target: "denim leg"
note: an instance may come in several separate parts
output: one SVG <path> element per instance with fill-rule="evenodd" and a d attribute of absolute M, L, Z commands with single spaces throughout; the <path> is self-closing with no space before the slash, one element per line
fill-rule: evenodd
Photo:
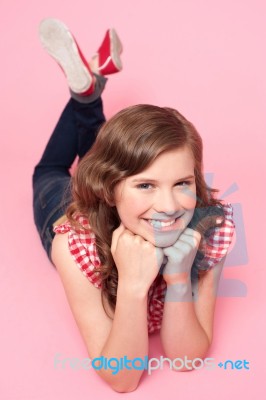
<path fill-rule="evenodd" d="M 40 161 L 35 168 L 33 178 L 34 183 L 45 174 L 52 172 L 57 171 L 66 176 L 70 176 L 69 171 L 77 155 L 82 158 L 94 143 L 96 136 L 101 125 L 106 121 L 103 112 L 103 107 L 101 97 L 90 103 L 81 103 L 71 98 L 67 104 L 51 136 Z"/>
<path fill-rule="evenodd" d="M 90 149 L 94 142 L 97 133 L 100 127 L 105 120 L 101 97 L 89 103 L 81 103 L 71 98 L 62 113 L 59 120 L 45 149 L 40 161 L 35 167 L 33 177 L 33 198 L 34 220 L 44 248 L 50 260 L 51 245 L 54 234 L 52 224 L 65 213 L 66 209 L 71 201 L 70 184 L 71 177 L 69 171 L 77 155 L 82 158 L 86 152 Z"/>
<path fill-rule="evenodd" d="M 78 133 L 77 154 L 81 160 L 82 156 L 83 157 L 92 146 L 96 138 L 98 132 L 100 128 L 105 121 L 105 118 L 103 112 L 103 107 L 101 98 L 99 98 L 93 102 L 88 104 L 79 102 L 72 99 L 72 101 L 76 125 L 78 129 Z"/>
<path fill-rule="evenodd" d="M 55 235 L 53 231 L 53 223 L 63 215 L 65 214 L 67 208 L 71 201 L 70 182 L 70 177 L 59 171 L 52 171 L 40 177 L 33 185 L 33 201 L 34 221 L 43 246 L 51 262 L 51 247 L 52 241 Z"/>

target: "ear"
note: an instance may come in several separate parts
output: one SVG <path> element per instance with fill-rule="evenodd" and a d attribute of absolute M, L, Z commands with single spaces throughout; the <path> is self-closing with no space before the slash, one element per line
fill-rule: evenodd
<path fill-rule="evenodd" d="M 113 198 L 113 196 L 109 196 L 105 194 L 104 195 L 104 200 L 103 200 L 108 206 L 113 207 L 115 206 L 115 202 Z"/>

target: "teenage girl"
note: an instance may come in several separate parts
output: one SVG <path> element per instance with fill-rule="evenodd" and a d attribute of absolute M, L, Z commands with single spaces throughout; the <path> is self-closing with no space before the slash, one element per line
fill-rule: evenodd
<path fill-rule="evenodd" d="M 214 196 L 217 190 L 209 188 L 205 183 L 202 168 L 202 140 L 193 125 L 174 109 L 142 104 L 126 108 L 105 122 L 102 105 L 101 94 L 106 83 L 106 75 L 118 72 L 122 69 L 121 59 L 122 45 L 114 29 L 108 30 L 96 55 L 87 63 L 69 29 L 59 20 L 47 19 L 40 24 L 40 36 L 43 46 L 62 68 L 67 80 L 71 96 L 48 143 L 41 159 L 35 168 L 33 178 L 35 222 L 47 255 L 59 273 L 72 311 L 91 358 L 102 357 L 111 358 L 144 359 L 148 354 L 149 334 L 159 330 L 165 357 L 172 359 L 186 357 L 191 360 L 205 357 L 213 339 L 213 320 L 218 283 L 228 249 L 234 232 L 233 213 L 231 204 L 223 204 Z M 114 375 L 109 368 L 96 371 L 117 392 L 132 392 L 138 386 L 143 370 L 124 368 Z M 73 177 L 68 172 L 77 155 L 80 161 Z"/>

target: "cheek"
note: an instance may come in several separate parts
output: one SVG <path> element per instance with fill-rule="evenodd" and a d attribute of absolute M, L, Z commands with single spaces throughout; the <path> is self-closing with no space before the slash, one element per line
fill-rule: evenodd
<path fill-rule="evenodd" d="M 197 200 L 196 196 L 196 192 L 195 192 L 191 190 L 185 190 L 179 194 L 179 201 L 182 206 L 188 210 L 192 210 L 195 208 Z"/>
<path fill-rule="evenodd" d="M 116 206 L 117 210 L 121 217 L 128 219 L 141 215 L 146 209 L 147 206 L 148 208 L 147 202 L 139 196 L 129 195 L 123 195 L 116 204 Z"/>
<path fill-rule="evenodd" d="M 133 196 L 129 198 L 128 198 L 125 206 L 126 212 L 127 214 L 137 216 L 142 214 L 149 206 L 148 202 L 143 199 L 139 196 Z"/>

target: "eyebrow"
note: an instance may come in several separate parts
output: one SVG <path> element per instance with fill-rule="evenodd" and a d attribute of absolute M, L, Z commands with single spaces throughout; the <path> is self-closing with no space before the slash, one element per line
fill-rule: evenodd
<path fill-rule="evenodd" d="M 133 180 L 132 182 L 148 182 L 156 183 L 157 181 L 158 180 L 151 179 L 147 177 L 142 177 L 144 178 L 138 178 Z M 190 179 L 195 178 L 195 176 L 193 175 L 189 175 L 189 176 L 181 178 L 176 180 L 176 182 L 184 181 Z"/>

